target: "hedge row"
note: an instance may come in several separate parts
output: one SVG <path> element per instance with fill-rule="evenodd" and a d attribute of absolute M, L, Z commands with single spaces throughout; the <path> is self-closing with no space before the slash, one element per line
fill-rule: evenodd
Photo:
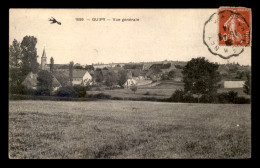
<path fill-rule="evenodd" d="M 171 102 L 175 102 L 194 103 L 224 103 L 243 104 L 250 104 L 250 99 L 243 97 L 239 97 L 237 92 L 231 91 L 224 93 L 220 93 L 213 95 L 203 95 L 199 98 L 195 97 L 191 94 L 188 94 L 181 90 L 176 90 L 173 94 L 168 100 Z"/>
<path fill-rule="evenodd" d="M 68 86 L 59 88 L 57 91 L 53 92 L 50 89 L 46 88 L 37 88 L 36 90 L 32 89 L 29 89 L 23 86 L 24 85 L 18 85 L 20 86 L 10 87 L 10 93 L 13 94 L 26 95 L 43 96 L 50 96 L 67 97 L 71 97 L 76 98 L 85 97 L 86 95 L 87 88 L 83 86 L 78 85 L 72 86 Z"/>

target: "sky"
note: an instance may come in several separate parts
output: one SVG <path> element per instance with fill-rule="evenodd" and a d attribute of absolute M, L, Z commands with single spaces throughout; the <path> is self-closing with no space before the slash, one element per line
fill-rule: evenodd
<path fill-rule="evenodd" d="M 203 28 L 204 24 L 208 19 L 218 9 L 10 9 L 9 14 L 9 46 L 15 38 L 21 42 L 24 36 L 29 35 L 37 38 L 37 45 L 36 45 L 39 63 L 44 47 L 47 58 L 47 64 L 52 56 L 55 64 L 66 64 L 72 61 L 83 65 L 101 62 L 106 63 L 147 62 L 168 60 L 177 61 L 187 61 L 197 57 L 206 57 L 209 61 L 221 63 L 234 62 L 243 65 L 251 65 L 251 47 L 246 47 L 243 53 L 236 57 L 232 57 L 227 60 L 215 55 L 211 54 L 203 43 Z M 56 20 L 61 22 L 61 25 L 56 24 L 50 24 L 49 17 L 54 17 Z M 127 21 L 121 22 L 123 18 L 139 19 L 139 21 Z M 91 21 L 93 20 L 105 17 L 106 21 Z M 83 18 L 85 21 L 76 21 L 76 18 Z M 113 18 L 120 19 L 120 21 L 113 21 Z"/>

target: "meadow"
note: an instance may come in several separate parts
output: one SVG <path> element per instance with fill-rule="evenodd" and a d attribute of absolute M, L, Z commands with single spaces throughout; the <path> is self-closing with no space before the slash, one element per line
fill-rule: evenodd
<path fill-rule="evenodd" d="M 121 89 L 107 90 L 93 91 L 89 91 L 86 93 L 91 94 L 96 94 L 103 93 L 109 95 L 113 97 L 126 98 L 152 98 L 163 99 L 171 97 L 175 90 L 179 89 L 183 89 L 183 85 L 185 85 L 181 82 L 167 81 L 161 81 L 156 83 L 155 82 L 154 86 L 148 85 L 138 86 L 138 88 L 136 92 L 135 93 L 128 88 L 129 89 Z"/>
<path fill-rule="evenodd" d="M 86 102 L 44 101 L 37 101 L 25 100 L 23 101 L 9 101 L 9 157 L 13 159 L 18 159 L 22 158 L 29 159 L 64 159 L 68 158 L 72 159 L 141 158 L 147 159 L 154 158 L 251 158 L 251 108 L 250 104 L 193 104 L 156 102 L 105 100 Z"/>

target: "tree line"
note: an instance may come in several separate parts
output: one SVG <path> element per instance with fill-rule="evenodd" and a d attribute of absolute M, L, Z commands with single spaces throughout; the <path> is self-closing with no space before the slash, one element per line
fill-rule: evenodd
<path fill-rule="evenodd" d="M 207 60 L 203 57 L 198 58 L 194 58 L 187 63 L 183 68 L 182 75 L 183 73 L 184 90 L 176 90 L 173 94 L 170 99 L 176 102 L 194 102 L 215 103 L 234 103 L 238 102 L 243 103 L 249 101 L 244 98 L 238 96 L 238 92 L 230 91 L 226 93 L 217 93 L 217 91 L 220 87 L 219 83 L 221 80 L 221 76 L 217 70 L 219 66 L 218 64 L 212 63 Z M 243 89 L 244 93 L 251 95 L 251 78 L 250 73 L 246 74 L 247 79 L 244 84 Z"/>

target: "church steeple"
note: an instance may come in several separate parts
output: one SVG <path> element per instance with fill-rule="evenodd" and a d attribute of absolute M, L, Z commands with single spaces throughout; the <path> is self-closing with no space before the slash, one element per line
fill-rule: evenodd
<path fill-rule="evenodd" d="M 43 52 L 42 57 L 46 57 L 45 48 L 45 46 Z"/>
<path fill-rule="evenodd" d="M 46 70 L 47 66 L 46 68 L 47 64 L 47 59 L 45 51 L 45 46 L 43 52 L 41 59 L 41 68 L 42 70 Z"/>

